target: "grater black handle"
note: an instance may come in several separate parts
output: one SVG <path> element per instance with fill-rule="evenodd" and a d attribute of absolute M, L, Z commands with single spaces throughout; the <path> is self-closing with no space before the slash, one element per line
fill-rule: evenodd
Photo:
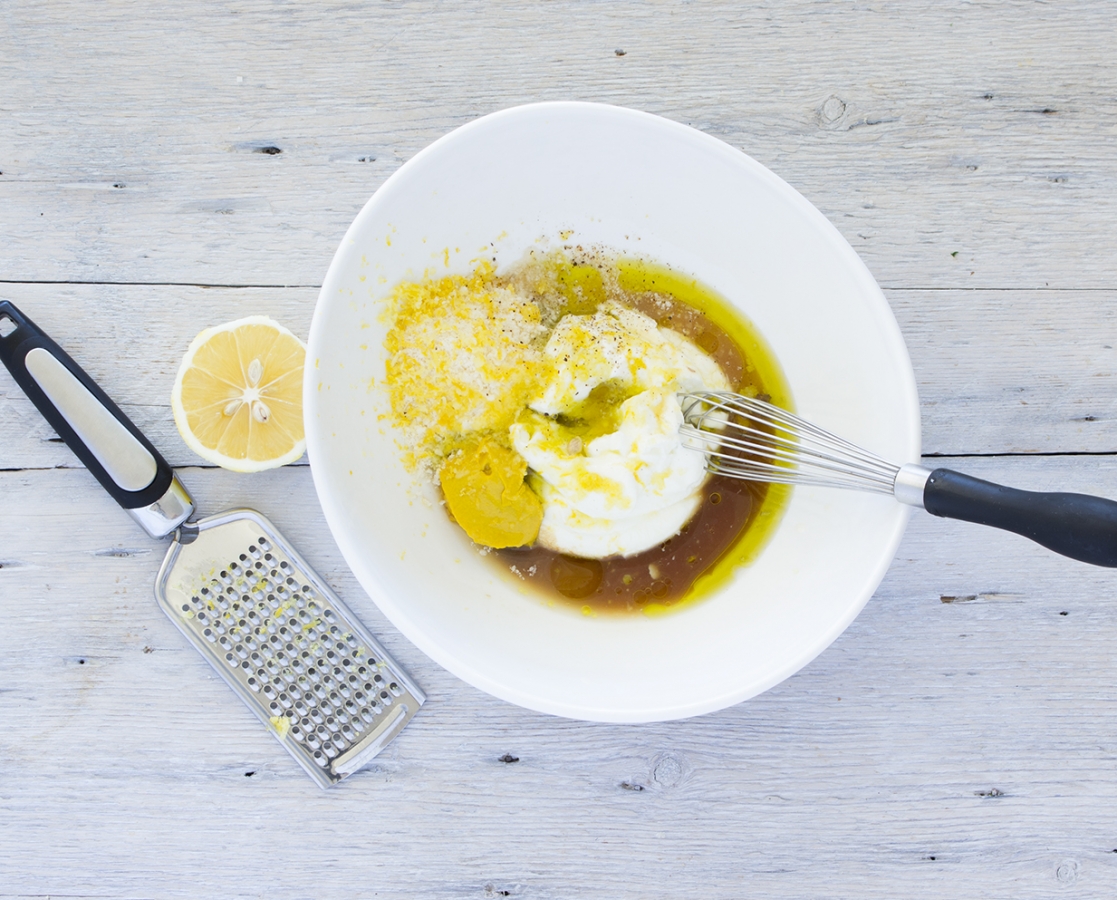
<path fill-rule="evenodd" d="M 136 510 L 156 504 L 166 495 L 174 480 L 173 470 L 148 440 L 81 367 L 11 302 L 0 300 L 0 359 L 26 394 L 59 435 L 114 499 L 126 510 Z"/>

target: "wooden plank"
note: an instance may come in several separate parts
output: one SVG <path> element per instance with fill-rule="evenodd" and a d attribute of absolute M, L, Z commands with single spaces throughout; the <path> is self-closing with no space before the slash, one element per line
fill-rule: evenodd
<path fill-rule="evenodd" d="M 162 553 L 80 471 L 0 472 L 6 515 L 0 517 L 0 591 L 9 622 L 0 632 L 0 847 L 0 896 L 298 896 L 375 892 L 384 897 L 626 897 L 752 894 L 880 898 L 911 895 L 1039 898 L 1067 888 L 1082 896 L 1110 896 L 1117 887 L 1117 784 L 1112 777 L 1117 698 L 1113 685 L 1114 573 L 1060 559 L 1018 537 L 917 515 L 878 594 L 845 634 L 809 667 L 759 698 L 720 713 L 678 723 L 624 727 L 580 723 L 537 715 L 489 698 L 434 666 L 389 626 L 349 575 L 320 517 L 305 466 L 247 478 L 213 470 L 183 472 L 205 509 L 254 503 L 273 519 L 429 691 L 431 701 L 384 757 L 338 790 L 322 793 L 285 757 L 156 608 L 149 590 Z M 1117 490 L 1117 461 L 959 459 L 958 467 L 984 477 L 999 475 L 1028 487 Z"/>
<path fill-rule="evenodd" d="M 1117 291 L 891 291 L 887 294 L 909 346 L 921 398 L 925 454 L 1117 452 Z M 0 295 L 13 300 L 77 359 L 124 409 L 175 466 L 201 462 L 184 444 L 175 429 L 168 401 L 179 362 L 194 334 L 204 327 L 252 314 L 268 314 L 305 338 L 318 292 L 311 288 L 271 289 L 203 288 L 182 286 L 44 285 L 7 285 Z M 36 468 L 76 465 L 76 461 L 7 374 L 0 369 L 0 468 Z"/>
<path fill-rule="evenodd" d="M 1096 291 L 888 291 L 888 297 L 908 345 L 920 395 L 924 454 L 1115 452 L 1117 444 L 1117 293 Z"/>
<path fill-rule="evenodd" d="M 638 107 L 693 125 L 754 155 L 806 195 L 836 224 L 887 288 L 1117 288 L 1117 264 L 1111 225 L 1117 215 L 1117 159 L 1111 151 L 1117 127 L 1117 72 L 1111 64 L 1114 24 L 1111 4 L 1101 0 L 1030 6 L 1010 16 L 1002 6 L 969 3 L 828 5 L 799 0 L 774 5 L 631 3 L 276 4 L 253 0 L 219 11 L 197 3 L 149 14 L 129 3 L 57 0 L 48 11 L 30 0 L 4 3 L 0 43 L 3 127 L 0 134 L 0 278 L 15 280 L 317 285 L 345 229 L 365 200 L 399 164 L 445 132 L 479 115 L 526 101 L 578 98 Z"/>

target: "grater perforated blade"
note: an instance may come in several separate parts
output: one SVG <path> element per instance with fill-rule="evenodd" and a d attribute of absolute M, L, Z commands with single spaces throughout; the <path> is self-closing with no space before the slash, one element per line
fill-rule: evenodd
<path fill-rule="evenodd" d="M 237 509 L 190 523 L 196 505 L 165 459 L 77 363 L 9 301 L 0 300 L 0 358 L 25 393 L 100 483 L 152 538 L 173 538 L 154 587 L 157 600 L 169 617 L 307 772 L 324 788 L 337 783 L 373 759 L 403 728 L 426 699 L 423 694 L 357 620 L 337 596 L 268 521 L 254 510 Z"/>
<path fill-rule="evenodd" d="M 296 760 L 324 788 L 365 766 L 403 728 L 426 698 L 328 586 L 262 515 L 250 509 L 237 509 L 198 521 L 196 537 L 188 544 L 177 538 L 169 549 L 156 582 L 156 596 L 164 611 Z"/>

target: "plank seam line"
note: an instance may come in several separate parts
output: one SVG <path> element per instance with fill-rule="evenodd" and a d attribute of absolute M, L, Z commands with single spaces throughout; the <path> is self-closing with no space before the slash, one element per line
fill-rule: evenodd
<path fill-rule="evenodd" d="M 1117 456 L 1117 451 L 1053 451 L 1031 452 L 1008 452 L 970 453 L 922 453 L 922 459 L 954 459 L 977 458 L 1046 458 L 1087 456 L 1085 457 L 1108 457 Z"/>
<path fill-rule="evenodd" d="M 21 285 L 40 285 L 44 286 L 61 285 L 89 286 L 186 287 L 228 289 L 311 289 L 320 290 L 321 284 L 311 284 L 219 283 L 162 281 L 98 281 L 76 280 L 34 280 L 0 279 L 0 284 Z"/>
<path fill-rule="evenodd" d="M 58 465 L 50 466 L 0 467 L 0 473 L 13 473 L 59 471 L 87 471 L 86 467 L 79 465 Z M 208 470 L 217 471 L 223 467 L 215 465 L 191 464 L 171 467 L 176 472 L 192 470 Z M 309 469 L 309 463 L 296 461 L 280 468 L 303 469 Z"/>
<path fill-rule="evenodd" d="M 260 283 L 220 283 L 177 281 L 141 281 L 69 279 L 65 280 L 11 279 L 0 278 L 0 284 L 25 285 L 125 286 L 148 287 L 185 287 L 231 289 L 321 289 L 321 284 L 301 283 L 282 284 Z M 1087 287 L 1031 286 L 998 287 L 982 286 L 944 286 L 926 287 L 899 285 L 879 285 L 883 291 L 908 292 L 1041 292 L 1064 293 L 1100 293 L 1117 291 L 1117 287 Z"/>
<path fill-rule="evenodd" d="M 924 287 L 897 285 L 879 285 L 883 291 L 930 292 L 1039 292 L 1066 293 L 1096 293 L 1113 292 L 1117 287 L 1088 287 L 1030 286 L 1000 287 L 980 286 L 967 285 L 963 286 L 948 286 Z"/>
<path fill-rule="evenodd" d="M 1032 453 L 1014 452 L 970 453 L 923 453 L 921 459 L 936 459 L 1039 458 L 1088 457 L 1117 457 L 1117 451 L 1053 451 Z M 85 470 L 85 466 L 75 465 L 0 467 L 0 473 L 40 472 L 62 470 Z M 198 464 L 172 466 L 175 471 L 194 470 L 219 470 L 221 466 Z M 309 468 L 309 463 L 296 462 L 284 467 L 298 469 Z"/>

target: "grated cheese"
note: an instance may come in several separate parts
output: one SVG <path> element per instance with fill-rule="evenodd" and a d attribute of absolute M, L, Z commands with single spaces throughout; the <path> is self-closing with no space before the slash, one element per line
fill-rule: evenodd
<path fill-rule="evenodd" d="M 508 429 L 533 395 L 544 362 L 542 353 L 548 334 L 538 303 L 496 281 L 491 265 L 482 262 L 472 274 L 399 284 L 391 296 L 388 311 L 392 323 L 385 341 L 388 358 L 386 375 L 391 407 L 405 462 L 412 470 L 418 467 L 434 470 L 446 456 L 459 447 L 466 435 L 490 435 L 508 447 Z"/>

